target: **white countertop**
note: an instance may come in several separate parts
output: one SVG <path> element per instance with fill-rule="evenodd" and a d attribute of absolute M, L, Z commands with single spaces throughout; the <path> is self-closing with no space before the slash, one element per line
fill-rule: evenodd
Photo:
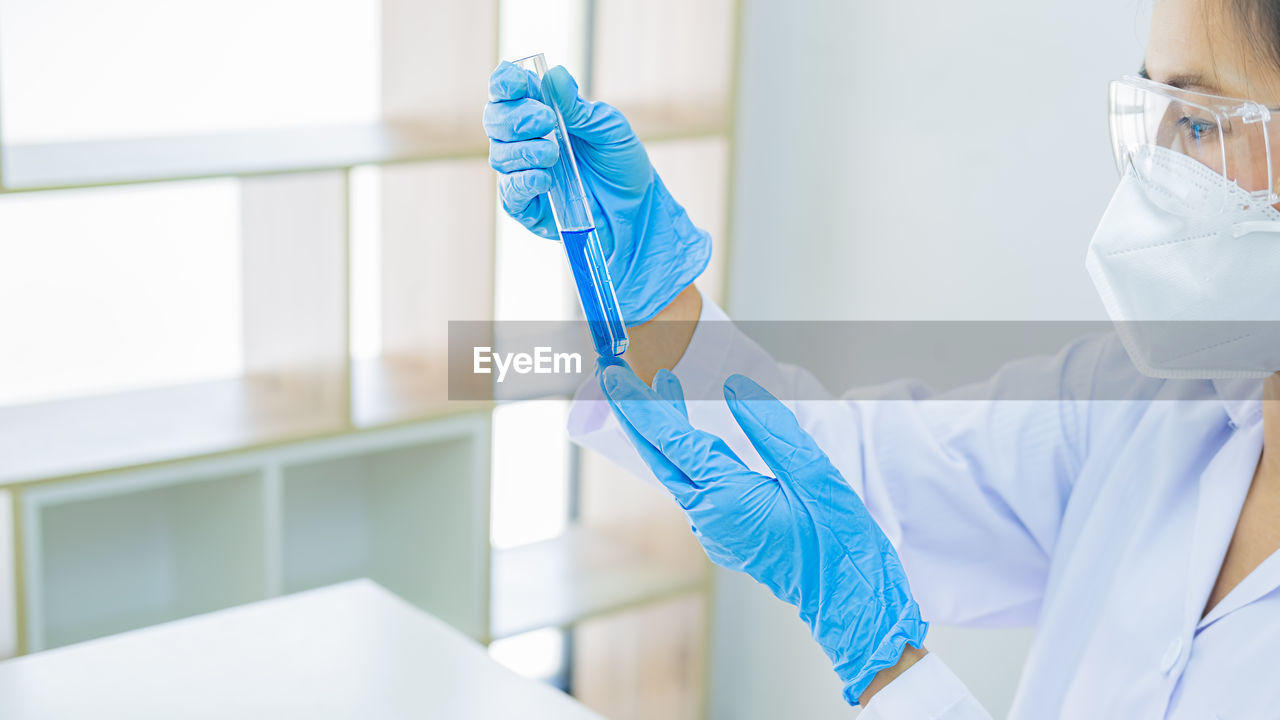
<path fill-rule="evenodd" d="M 89 718 L 143 720 L 262 718 L 350 719 L 355 720 L 511 718 L 526 720 L 600 720 L 598 716 L 556 689 L 518 676 L 493 662 L 479 644 L 370 581 L 360 580 L 235 608 L 0 662 L 0 719 L 13 720 Z"/>

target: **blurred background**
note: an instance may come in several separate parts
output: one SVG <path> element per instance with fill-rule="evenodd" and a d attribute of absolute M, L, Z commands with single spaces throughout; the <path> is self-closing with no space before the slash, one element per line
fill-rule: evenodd
<path fill-rule="evenodd" d="M 712 266 L 698 285 L 739 319 L 1104 319 L 1082 265 L 1085 247 L 1115 183 L 1106 130 L 1106 82 L 1140 66 L 1148 13 L 1139 0 L 1030 3 L 1002 0 L 897 4 L 832 0 L 224 0 L 0 0 L 0 658 L 30 652 L 367 575 L 487 645 L 493 657 L 520 673 L 558 685 L 610 718 L 848 717 L 835 675 L 793 611 L 748 578 L 710 568 L 673 505 L 653 488 L 566 441 L 567 389 L 514 403 L 448 402 L 443 380 L 447 320 L 574 319 L 578 311 L 560 248 L 534 238 L 499 212 L 480 118 L 493 65 L 536 52 L 572 70 L 587 95 L 619 105 L 632 120 L 669 188 L 716 241 Z M 933 628 L 929 642 L 998 717 L 1008 710 L 1030 630 Z"/>

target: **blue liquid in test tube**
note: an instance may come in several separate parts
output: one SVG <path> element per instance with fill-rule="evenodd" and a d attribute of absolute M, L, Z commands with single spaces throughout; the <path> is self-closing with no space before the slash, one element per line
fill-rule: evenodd
<path fill-rule="evenodd" d="M 545 80 L 547 69 L 544 56 L 539 54 L 513 62 L 533 74 L 540 98 L 555 111 L 557 122 L 555 130 L 547 137 L 556 141 L 560 157 L 552 169 L 553 185 L 548 193 L 557 227 L 566 253 L 595 349 L 600 356 L 610 357 L 624 354 L 628 344 L 628 337 L 604 255 L 596 233 L 586 194 L 579 175 L 561 113 L 550 97 L 551 87 Z"/>
<path fill-rule="evenodd" d="M 628 338 L 599 242 L 594 229 L 571 231 L 563 229 L 560 233 L 596 350 L 602 356 L 616 356 L 624 353 L 628 344 Z"/>

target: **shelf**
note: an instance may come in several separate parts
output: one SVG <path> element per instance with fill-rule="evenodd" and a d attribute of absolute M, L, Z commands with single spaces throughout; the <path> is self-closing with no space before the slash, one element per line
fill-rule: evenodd
<path fill-rule="evenodd" d="M 50 499 L 32 506 L 30 518 L 41 561 L 30 570 L 38 598 L 30 641 L 32 650 L 51 648 L 260 599 L 267 595 L 263 547 L 263 495 L 260 474 L 249 472 L 216 476 L 105 496 L 58 501 Z"/>
<path fill-rule="evenodd" d="M 198 383 L 0 408 L 0 487 L 188 458 L 337 432 L 347 427 L 347 411 L 335 392 L 345 387 L 340 379 L 301 375 L 251 377 Z"/>
<path fill-rule="evenodd" d="M 23 488 L 21 504 L 27 610 L 24 620 L 28 651 L 46 649 L 255 600 L 350 579 L 371 577 L 480 640 L 486 633 L 485 599 L 488 577 L 487 508 L 488 424 L 463 420 L 264 448 L 250 454 L 190 461 Z"/>
<path fill-rule="evenodd" d="M 414 356 L 398 356 L 354 361 L 350 403 L 344 402 L 345 380 L 332 376 L 280 375 L 241 378 L 170 386 L 0 408 L 0 488 L 245 450 L 282 443 L 463 414 L 491 407 L 487 401 L 449 401 L 444 361 Z"/>
<path fill-rule="evenodd" d="M 263 130 L 220 134 L 5 146 L 0 153 L 3 188 L 6 192 L 30 191 L 216 177 L 290 173 L 337 169 L 359 165 L 487 156 L 487 143 L 477 120 L 474 131 L 464 135 L 455 130 L 443 132 L 426 127 L 388 124 Z"/>
<path fill-rule="evenodd" d="M 359 578 L 370 578 L 477 639 L 485 635 L 484 598 L 487 540 L 487 516 L 482 502 L 487 476 L 476 462 L 487 443 L 471 435 L 429 440 L 413 445 L 288 465 L 283 468 L 282 589 L 286 594 Z"/>
<path fill-rule="evenodd" d="M 703 586 L 706 580 L 706 560 L 700 553 L 661 554 L 644 550 L 601 531 L 578 527 L 550 540 L 493 552 L 491 633 L 494 640 L 545 627 L 565 627 L 585 619 L 693 591 Z"/>

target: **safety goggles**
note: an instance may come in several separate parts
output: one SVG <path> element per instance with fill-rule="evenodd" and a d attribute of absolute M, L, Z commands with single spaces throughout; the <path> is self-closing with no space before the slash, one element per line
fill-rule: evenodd
<path fill-rule="evenodd" d="M 1222 97 L 1185 90 L 1137 77 L 1127 76 L 1110 85 L 1110 129 L 1114 156 L 1120 173 L 1131 171 L 1143 182 L 1152 200 L 1168 211 L 1185 216 L 1205 217 L 1261 203 L 1274 205 L 1279 199 L 1275 171 L 1280 165 L 1272 160 L 1273 148 L 1280 149 L 1280 135 L 1272 137 L 1273 130 L 1280 133 L 1280 114 L 1273 128 L 1273 112 L 1280 113 L 1280 108 L 1269 108 L 1252 101 Z M 1167 163 L 1168 154 L 1154 149 L 1161 147 L 1192 159 L 1195 163 Z"/>

